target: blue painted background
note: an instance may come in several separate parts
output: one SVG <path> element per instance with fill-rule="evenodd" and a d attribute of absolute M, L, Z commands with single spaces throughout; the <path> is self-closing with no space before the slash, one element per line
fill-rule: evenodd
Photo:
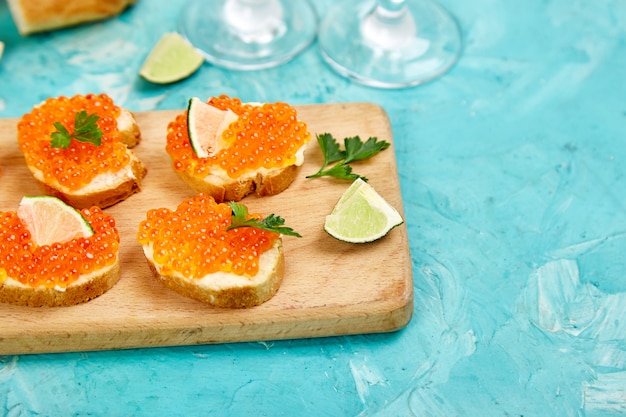
<path fill-rule="evenodd" d="M 323 62 L 315 45 L 285 66 L 256 72 L 231 72 L 206 64 L 188 80 L 169 86 L 155 86 L 138 79 L 137 72 L 151 47 L 164 32 L 174 30 L 182 2 L 143 0 L 114 20 L 22 38 L 13 24 L 5 1 L 0 1 L 0 39 L 7 45 L 0 66 L 0 117 L 19 117 L 45 97 L 103 91 L 132 111 L 182 108 L 190 96 L 233 95 L 248 101 L 287 101 L 293 104 L 356 101 L 376 102 L 386 108 L 392 124 L 413 262 L 415 314 L 407 328 L 394 334 L 341 337 L 321 339 L 80 353 L 0 357 L 0 415 L 13 416 L 257 415 L 262 416 L 626 416 L 626 27 L 626 2 L 619 0 L 444 1 L 463 29 L 465 51 L 453 70 L 435 82 L 407 90 L 385 91 L 359 86 L 336 75 Z M 321 17 L 332 1 L 314 2 Z"/>

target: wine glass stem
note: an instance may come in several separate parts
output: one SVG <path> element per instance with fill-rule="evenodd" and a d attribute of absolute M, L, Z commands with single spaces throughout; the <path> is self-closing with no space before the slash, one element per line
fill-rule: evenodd
<path fill-rule="evenodd" d="M 399 49 L 408 44 L 414 39 L 417 33 L 417 27 L 414 19 L 407 7 L 404 0 L 378 0 L 377 6 L 365 17 L 360 29 L 365 42 L 371 46 L 387 50 Z"/>
<path fill-rule="evenodd" d="M 283 17 L 283 9 L 279 0 L 227 0 L 224 6 L 223 13 L 223 17 L 227 25 L 231 28 L 232 32 L 245 42 L 250 43 L 267 43 L 284 34 L 286 29 Z"/>

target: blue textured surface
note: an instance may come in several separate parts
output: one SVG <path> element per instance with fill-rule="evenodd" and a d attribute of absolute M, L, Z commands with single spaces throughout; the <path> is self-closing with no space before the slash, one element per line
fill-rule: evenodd
<path fill-rule="evenodd" d="M 140 80 L 136 74 L 149 49 L 164 32 L 175 29 L 181 3 L 164 0 L 143 0 L 115 20 L 24 38 L 18 35 L 4 0 L 0 2 L 0 39 L 7 44 L 0 65 L 0 117 L 18 117 L 47 96 L 103 91 L 133 111 L 182 108 L 189 97 L 226 93 L 250 101 L 287 101 L 295 104 L 370 100 L 383 106 L 391 118 L 413 261 L 416 312 L 408 327 L 398 333 L 306 340 L 63 354 L 0 357 L 0 414 L 9 416 L 132 415 L 177 415 L 482 416 L 626 416 L 626 177 L 626 2 L 619 0 L 444 1 L 445 5 L 458 17 L 465 37 L 465 50 L 457 66 L 438 81 L 409 90 L 381 91 L 354 84 L 329 71 L 314 46 L 285 66 L 257 72 L 230 72 L 206 64 L 193 77 L 172 86 L 154 86 Z M 322 16 L 331 0 L 315 3 Z"/>

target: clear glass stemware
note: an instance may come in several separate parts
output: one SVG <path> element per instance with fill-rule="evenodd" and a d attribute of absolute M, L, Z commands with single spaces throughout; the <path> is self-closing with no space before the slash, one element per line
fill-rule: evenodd
<path fill-rule="evenodd" d="M 318 38 L 320 50 L 324 58 L 337 72 L 358 82 L 380 88 L 397 88 L 414 86 L 431 80 L 447 72 L 458 59 L 462 48 L 461 33 L 455 18 L 446 10 L 433 0 L 343 0 L 330 7 L 322 22 Z"/>
<path fill-rule="evenodd" d="M 232 69 L 252 70 L 272 67 L 288 61 L 312 43 L 317 31 L 317 16 L 311 4 L 306 0 L 190 0 L 184 8 L 179 21 L 180 32 L 213 64 Z"/>

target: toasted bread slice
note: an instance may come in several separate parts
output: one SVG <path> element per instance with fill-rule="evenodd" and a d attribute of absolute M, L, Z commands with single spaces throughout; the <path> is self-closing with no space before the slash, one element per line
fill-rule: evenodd
<path fill-rule="evenodd" d="M 201 279 L 188 278 L 179 273 L 163 274 L 161 267 L 154 259 L 151 245 L 143 245 L 145 256 L 154 274 L 163 284 L 181 295 L 216 307 L 227 308 L 247 308 L 259 305 L 270 299 L 278 290 L 282 282 L 284 274 L 284 253 L 281 239 L 277 239 L 272 247 L 261 255 L 259 259 L 259 271 L 255 276 L 249 277 L 238 275 L 233 273 L 219 272 L 207 275 Z"/>
<path fill-rule="evenodd" d="M 175 171 L 194 191 L 208 194 L 214 197 L 216 201 L 220 202 L 227 201 L 239 201 L 246 196 L 255 192 L 261 196 L 275 195 L 285 190 L 293 181 L 296 177 L 300 166 L 290 165 L 282 168 L 271 170 L 261 170 L 241 177 L 237 179 L 233 179 L 225 175 L 212 174 L 202 178 L 197 177 L 186 171 Z"/>
<path fill-rule="evenodd" d="M 24 35 L 42 31 L 46 31 L 103 19 L 119 14 L 130 5 L 134 4 L 137 0 L 80 0 L 76 1 L 56 0 L 8 0 L 8 4 L 15 23 L 20 33 Z"/>
<path fill-rule="evenodd" d="M 117 283 L 120 277 L 120 260 L 117 256 L 114 263 L 97 271 L 81 276 L 78 280 L 68 285 L 65 289 L 55 288 L 48 288 L 44 286 L 32 287 L 23 284 L 9 277 L 0 283 L 0 302 L 23 306 L 38 307 L 49 306 L 47 307 L 68 306 L 86 302 L 105 293 Z"/>
<path fill-rule="evenodd" d="M 28 166 L 36 181 L 44 193 L 58 198 L 70 205 L 78 209 L 87 208 L 93 206 L 98 206 L 102 208 L 106 208 L 124 200 L 141 189 L 141 181 L 148 171 L 143 164 L 136 156 L 132 150 L 128 149 L 127 152 L 130 157 L 130 164 L 120 171 L 113 174 L 102 174 L 96 177 L 88 186 L 76 191 L 71 191 L 57 182 L 51 183 L 44 182 L 44 177 L 42 172 L 30 166 Z"/>

